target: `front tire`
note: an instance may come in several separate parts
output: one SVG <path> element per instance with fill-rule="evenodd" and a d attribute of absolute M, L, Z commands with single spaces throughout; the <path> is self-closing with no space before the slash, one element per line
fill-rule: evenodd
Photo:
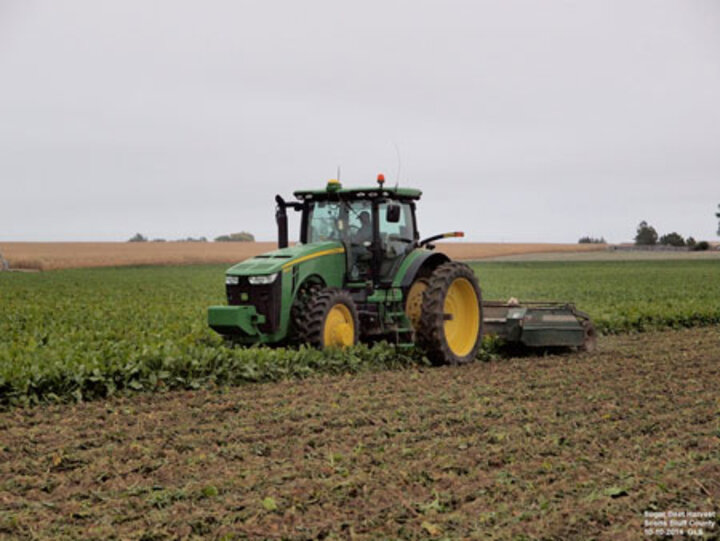
<path fill-rule="evenodd" d="M 468 266 L 458 262 L 449 262 L 438 266 L 427 280 L 427 288 L 422 295 L 422 308 L 416 336 L 418 344 L 424 350 L 431 361 L 437 364 L 463 364 L 474 360 L 480 347 L 482 339 L 482 302 L 481 291 L 474 273 Z"/>
<path fill-rule="evenodd" d="M 351 296 L 345 291 L 335 288 L 325 288 L 314 293 L 308 302 L 300 323 L 300 335 L 303 341 L 314 347 L 321 349 L 330 348 L 338 348 L 343 349 L 357 344 L 359 332 L 359 321 L 356 306 Z"/>

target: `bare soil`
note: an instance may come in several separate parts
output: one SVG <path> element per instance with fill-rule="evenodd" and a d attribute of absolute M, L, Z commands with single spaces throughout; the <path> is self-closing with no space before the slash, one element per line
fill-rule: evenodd
<path fill-rule="evenodd" d="M 37 243 L 8 242 L 0 244 L 0 249 L 12 269 L 29 269 L 48 270 L 70 268 L 103 267 L 143 265 L 175 265 L 213 263 L 228 263 L 237 262 L 276 248 L 276 243 L 266 242 L 135 242 L 63 242 Z"/>
<path fill-rule="evenodd" d="M 31 242 L 2 242 L 0 246 L 0 251 L 8 261 L 11 268 L 46 270 L 70 268 L 148 265 L 162 265 L 234 263 L 277 248 L 276 242 L 105 242 L 59 242 L 55 243 Z M 481 243 L 453 242 L 439 244 L 440 249 L 455 259 L 478 259 L 490 257 L 557 252 L 579 252 L 604 250 L 606 245 L 548 244 Z"/>
<path fill-rule="evenodd" d="M 720 336 L 718 327 L 602 338 L 598 352 L 516 357 L 458 367 L 426 368 L 350 376 L 322 377 L 209 391 L 140 394 L 85 404 L 17 409 L 0 414 L 0 537 L 23 539 L 327 538 L 448 538 L 642 539 L 644 510 L 718 511 L 720 499 Z"/>

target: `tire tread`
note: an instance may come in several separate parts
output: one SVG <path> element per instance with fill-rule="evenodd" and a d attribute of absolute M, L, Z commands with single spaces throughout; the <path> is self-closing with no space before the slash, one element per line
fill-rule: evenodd
<path fill-rule="evenodd" d="M 428 287 L 423 296 L 422 308 L 419 326 L 416 335 L 417 345 L 424 350 L 430 360 L 436 364 L 461 364 L 473 361 L 482 342 L 482 302 L 481 291 L 474 273 L 467 265 L 455 261 L 451 261 L 438 266 L 428 279 Z M 450 349 L 444 336 L 444 303 L 447 292 L 453 281 L 458 278 L 466 278 L 473 286 L 477 295 L 480 311 L 480 321 L 477 340 L 470 353 L 463 357 L 457 357 Z"/>

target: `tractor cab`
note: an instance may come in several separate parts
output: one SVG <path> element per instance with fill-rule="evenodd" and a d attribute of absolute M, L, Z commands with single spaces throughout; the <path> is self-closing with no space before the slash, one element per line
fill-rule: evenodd
<path fill-rule="evenodd" d="M 300 244 L 307 245 L 320 242 L 335 241 L 344 245 L 346 257 L 346 281 L 350 284 L 371 284 L 377 287 L 389 287 L 401 262 L 418 246 L 420 240 L 415 218 L 415 201 L 421 197 L 421 190 L 402 188 L 384 188 L 384 178 L 380 175 L 377 187 L 343 189 L 337 180 L 331 180 L 325 190 L 296 191 L 294 195 L 301 203 L 284 204 L 302 212 L 300 239 Z"/>

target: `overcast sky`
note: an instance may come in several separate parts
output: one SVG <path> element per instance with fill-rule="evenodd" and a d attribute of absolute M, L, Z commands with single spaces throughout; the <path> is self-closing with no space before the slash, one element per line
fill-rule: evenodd
<path fill-rule="evenodd" d="M 273 196 L 324 185 L 340 167 L 342 184 L 373 184 L 377 173 L 425 191 L 418 215 L 422 235 L 459 229 L 474 241 L 574 242 L 587 233 L 616 242 L 630 240 L 642 218 L 662 233 L 674 231 L 711 241 L 717 237 L 715 213 L 720 199 L 720 2 L 715 0 L 581 1 L 270 1 L 60 1 L 0 0 L 0 241 L 125 240 L 138 231 L 150 237 L 214 236 L 245 229 L 261 240 L 275 239 Z"/>

